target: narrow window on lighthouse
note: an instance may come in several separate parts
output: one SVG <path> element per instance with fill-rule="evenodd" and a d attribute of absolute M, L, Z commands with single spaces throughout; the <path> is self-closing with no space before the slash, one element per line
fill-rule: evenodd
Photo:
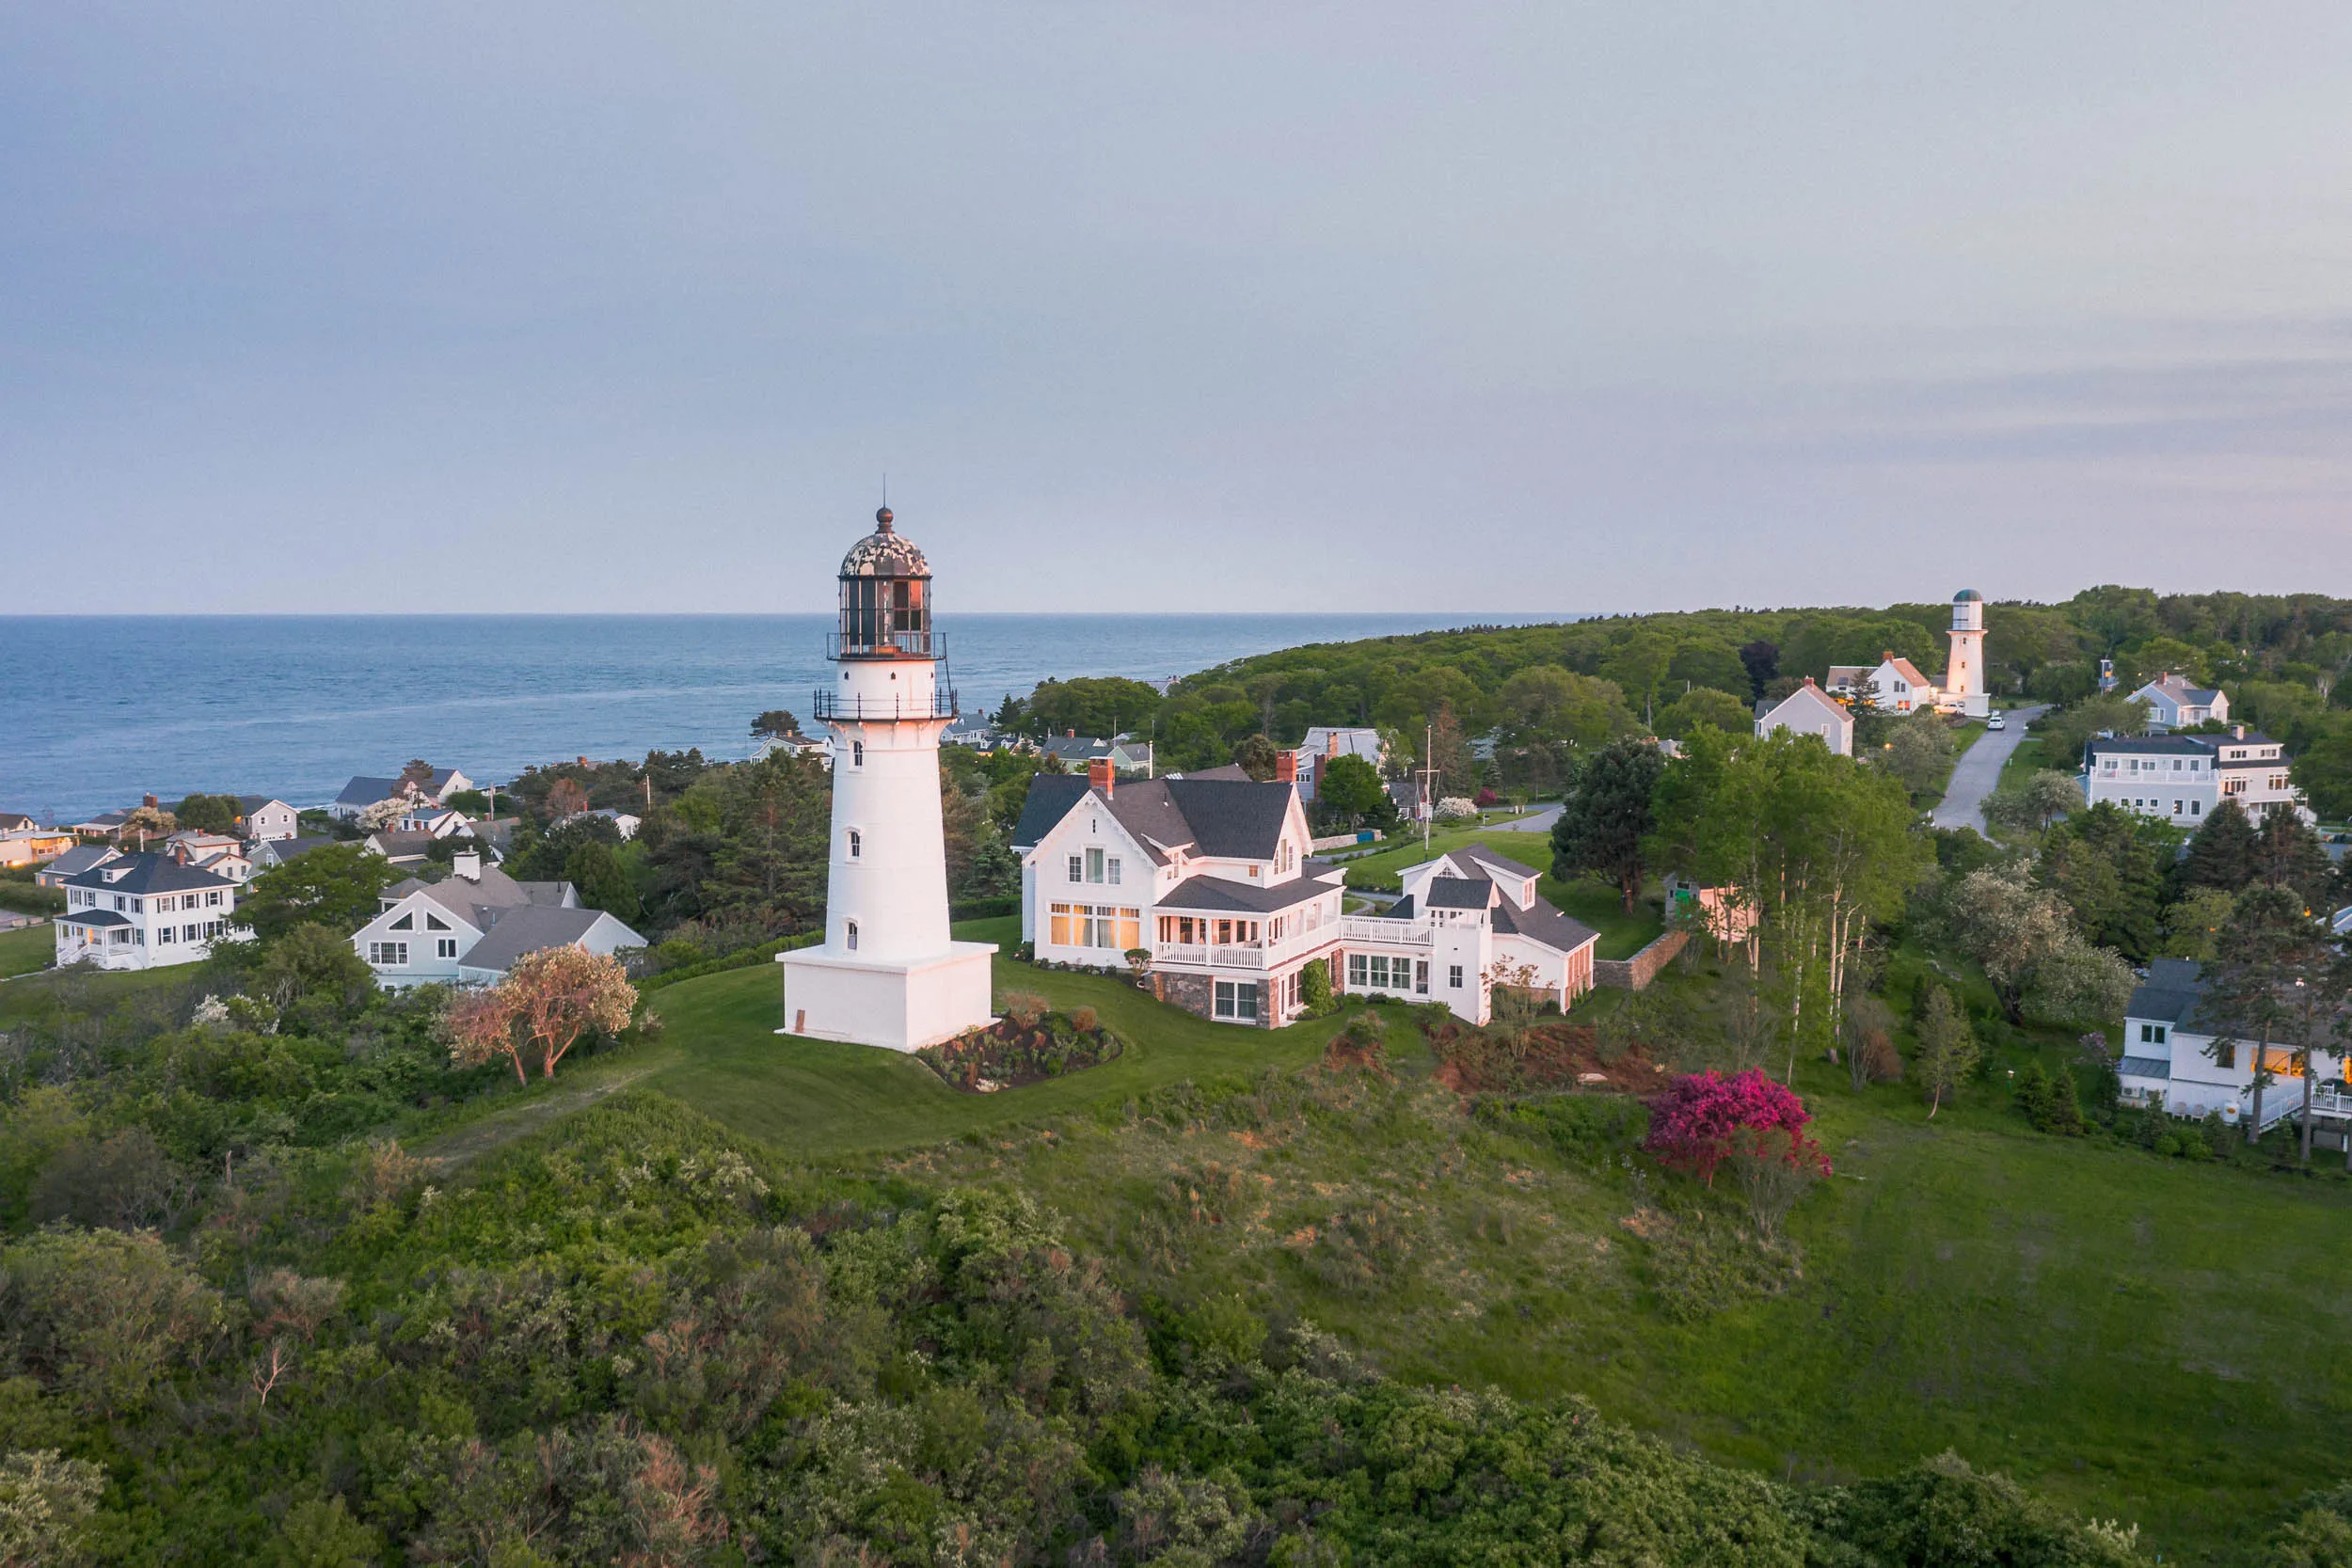
<path fill-rule="evenodd" d="M 862 836 L 858 830 L 850 829 L 848 832 L 847 842 L 849 858 L 857 859 L 861 857 L 862 849 Z"/>
<path fill-rule="evenodd" d="M 857 951 L 859 944 L 859 928 L 856 920 L 845 921 L 845 942 L 847 950 Z"/>
<path fill-rule="evenodd" d="M 852 741 L 852 767 L 862 768 L 864 755 L 864 747 L 862 741 Z"/>

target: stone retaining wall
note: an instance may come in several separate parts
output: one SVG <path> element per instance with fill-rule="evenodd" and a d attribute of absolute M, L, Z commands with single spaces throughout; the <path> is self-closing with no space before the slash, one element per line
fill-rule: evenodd
<path fill-rule="evenodd" d="M 1691 932 L 1673 929 L 1664 933 L 1628 959 L 1594 961 L 1593 971 L 1595 985 L 1638 990 L 1646 988 L 1665 965 L 1681 951 L 1691 939 Z"/>

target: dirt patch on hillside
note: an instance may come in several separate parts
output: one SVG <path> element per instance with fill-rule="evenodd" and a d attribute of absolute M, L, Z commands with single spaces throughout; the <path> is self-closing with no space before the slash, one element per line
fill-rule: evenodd
<path fill-rule="evenodd" d="M 1429 1034 L 1431 1049 L 1439 1060 L 1437 1080 L 1461 1094 L 1565 1088 L 1639 1094 L 1653 1094 L 1663 1086 L 1667 1071 L 1637 1048 L 1607 1062 L 1601 1058 L 1593 1028 L 1563 1022 L 1535 1024 L 1510 1037 L 1449 1021 Z"/>

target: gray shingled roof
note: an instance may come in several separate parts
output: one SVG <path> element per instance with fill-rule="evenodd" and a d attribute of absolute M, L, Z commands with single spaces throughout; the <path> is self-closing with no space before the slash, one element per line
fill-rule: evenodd
<path fill-rule="evenodd" d="M 1507 899 L 1500 901 L 1493 911 L 1493 926 L 1498 933 L 1520 935 L 1560 953 L 1570 953 L 1597 941 L 1598 932 L 1557 910 L 1539 896 L 1529 909 L 1519 909 Z"/>
<path fill-rule="evenodd" d="M 117 858 L 117 852 L 107 846 L 78 846 L 67 850 L 40 868 L 44 871 L 57 877 L 70 878 Z"/>
<path fill-rule="evenodd" d="M 111 911 L 84 910 L 66 912 L 56 917 L 58 922 L 94 927 L 127 926 L 131 924 L 127 917 Z"/>
<path fill-rule="evenodd" d="M 140 895 L 234 888 L 236 884 L 226 878 L 190 866 L 156 852 L 127 854 L 68 879 L 67 885 L 98 891 Z"/>
<path fill-rule="evenodd" d="M 1460 879 L 1436 876 L 1425 884 L 1424 903 L 1429 909 L 1486 909 L 1493 902 L 1496 891 L 1493 883 L 1485 878 Z"/>
<path fill-rule="evenodd" d="M 1040 773 L 1032 776 L 1022 815 L 1011 835 L 1011 846 L 1016 849 L 1032 848 L 1089 791 L 1088 780 L 1082 776 Z"/>
<path fill-rule="evenodd" d="M 1296 792 L 1290 784 L 1251 782 L 1245 777 L 1209 779 L 1191 777 L 1130 782 L 1117 785 L 1106 797 L 1111 815 L 1147 847 L 1190 846 L 1200 855 L 1242 859 L 1271 859 Z M 1034 775 L 1012 842 L 1017 849 L 1033 848 L 1090 790 L 1082 776 Z"/>
<path fill-rule="evenodd" d="M 1174 802 L 1192 830 L 1199 854 L 1234 858 L 1271 858 L 1297 793 L 1290 784 L 1189 777 L 1165 782 Z"/>
<path fill-rule="evenodd" d="M 393 793 L 397 781 L 393 779 L 360 776 L 354 776 L 339 795 L 336 803 L 361 806 L 372 805 L 387 799 Z"/>
<path fill-rule="evenodd" d="M 1474 844 L 1456 853 L 1462 858 L 1473 861 L 1482 864 L 1494 866 L 1518 877 L 1535 877 L 1541 874 L 1538 868 L 1512 860 L 1482 845 Z"/>
<path fill-rule="evenodd" d="M 1328 885 L 1304 878 L 1267 886 L 1208 876 L 1195 876 L 1182 880 L 1157 900 L 1158 909 L 1255 913 L 1277 912 L 1335 891 Z"/>
<path fill-rule="evenodd" d="M 2158 958 L 2151 960 L 2148 978 L 2135 990 L 2126 1008 L 2126 1017 L 2189 1026 L 2195 1032 L 2204 1032 L 2201 1025 L 2190 1021 L 2204 994 L 2201 964 L 2193 959 Z"/>
<path fill-rule="evenodd" d="M 565 909 L 525 906 L 501 911 L 496 925 L 460 959 L 460 968 L 504 971 L 530 952 L 576 942 L 605 916 L 604 911 L 587 908 Z M 629 932 L 634 941 L 622 945 L 643 945 L 643 939 Z"/>

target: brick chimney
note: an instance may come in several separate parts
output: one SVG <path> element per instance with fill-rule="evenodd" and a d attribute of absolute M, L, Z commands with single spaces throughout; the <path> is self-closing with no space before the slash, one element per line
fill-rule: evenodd
<path fill-rule="evenodd" d="M 1297 781 L 1299 754 L 1296 750 L 1281 750 L 1277 752 L 1276 762 L 1275 782 L 1295 784 Z"/>
<path fill-rule="evenodd" d="M 1089 760 L 1088 772 L 1089 787 L 1101 789 L 1106 796 L 1113 792 L 1115 784 L 1115 770 L 1111 760 L 1107 758 L 1097 758 Z"/>
<path fill-rule="evenodd" d="M 142 798 L 142 805 L 147 808 L 158 808 L 160 804 L 158 797 L 152 793 L 147 793 Z"/>
<path fill-rule="evenodd" d="M 1070 728 L 1065 730 L 1065 738 L 1075 739 L 1075 735 L 1074 728 Z"/>

